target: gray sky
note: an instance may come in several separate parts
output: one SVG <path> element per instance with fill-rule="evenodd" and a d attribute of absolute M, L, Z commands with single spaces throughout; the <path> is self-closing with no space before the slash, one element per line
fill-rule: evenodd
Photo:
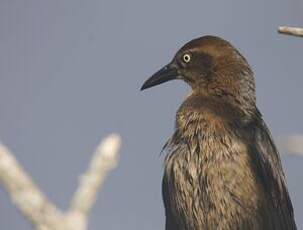
<path fill-rule="evenodd" d="M 101 138 L 113 131 L 122 134 L 123 144 L 119 167 L 110 175 L 91 215 L 90 229 L 136 229 L 145 230 L 164 229 L 164 213 L 161 195 L 162 159 L 159 155 L 160 149 L 173 130 L 175 112 L 189 90 L 184 83 L 177 81 L 168 83 L 144 92 L 138 91 L 144 80 L 169 61 L 182 44 L 196 37 L 208 34 L 218 35 L 232 42 L 248 60 L 254 70 L 256 78 L 258 105 L 274 136 L 303 132 L 303 109 L 302 104 L 303 92 L 302 61 L 303 39 L 279 35 L 275 32 L 279 25 L 303 25 L 303 0 L 255 0 L 205 1 L 121 0 L 69 0 L 35 1 L 1 0 L 0 8 L 0 138 L 15 154 L 18 159 L 52 201 L 62 208 L 66 208 L 77 185 L 77 178 L 86 168 L 92 152 Z M 296 214 L 298 229 L 303 229 L 303 195 L 302 173 L 303 158 L 283 155 L 282 159 Z M 11 203 L 6 193 L 0 188 L 0 216 L 1 230 L 32 229 Z"/>

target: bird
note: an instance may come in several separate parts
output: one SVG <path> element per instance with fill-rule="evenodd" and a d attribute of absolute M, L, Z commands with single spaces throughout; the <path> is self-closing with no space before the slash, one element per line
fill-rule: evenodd
<path fill-rule="evenodd" d="M 256 105 L 255 81 L 253 71 L 244 56 L 229 42 L 217 36 L 208 35 L 191 40 L 178 50 L 170 63 L 166 65 L 144 82 L 141 91 L 174 79 L 182 80 L 190 86 L 190 92 L 177 111 L 176 115 L 174 132 L 162 149 L 166 152 L 164 163 L 164 173 L 162 181 L 162 193 L 165 212 L 165 230 L 297 230 L 292 203 L 289 195 L 279 154 L 269 130 L 263 119 L 261 114 Z"/>

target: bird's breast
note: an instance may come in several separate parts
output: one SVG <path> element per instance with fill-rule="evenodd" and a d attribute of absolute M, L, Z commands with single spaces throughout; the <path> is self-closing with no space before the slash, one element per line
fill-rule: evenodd
<path fill-rule="evenodd" d="M 185 229 L 204 229 L 216 226 L 218 227 L 209 229 L 221 229 L 219 225 L 234 225 L 237 217 L 245 215 L 250 212 L 254 212 L 258 209 L 259 199 L 256 194 L 260 194 L 260 189 L 253 170 L 247 147 L 240 137 L 228 129 L 228 125 L 218 118 L 209 120 L 207 116 L 201 117 L 193 113 L 191 115 L 192 120 L 182 120 L 182 116 L 179 117 L 179 124 L 177 124 L 177 130 L 178 134 L 173 137 L 170 143 L 168 155 L 166 159 L 163 188 L 164 193 L 169 193 L 167 201 L 169 203 L 166 208 L 172 207 L 176 216 L 187 216 L 186 220 L 189 223 L 178 223 L 185 226 L 193 226 Z"/>

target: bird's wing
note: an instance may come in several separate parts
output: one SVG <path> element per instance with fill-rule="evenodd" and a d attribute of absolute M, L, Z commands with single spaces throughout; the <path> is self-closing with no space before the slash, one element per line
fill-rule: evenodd
<path fill-rule="evenodd" d="M 264 121 L 260 118 L 256 125 L 254 124 L 255 129 L 254 136 L 254 142 L 252 146 L 252 157 L 257 168 L 258 175 L 263 185 L 265 191 L 268 195 L 268 200 L 269 204 L 272 208 L 269 214 L 271 220 L 274 220 L 274 223 L 270 223 L 276 227 L 273 229 L 295 230 L 296 228 L 294 217 L 292 204 L 288 193 L 286 185 L 285 178 L 283 171 L 279 154 L 272 139 L 270 132 L 266 125 Z"/>

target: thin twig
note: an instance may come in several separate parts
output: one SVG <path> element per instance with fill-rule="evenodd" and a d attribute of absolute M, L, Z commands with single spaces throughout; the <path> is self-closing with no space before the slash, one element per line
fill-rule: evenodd
<path fill-rule="evenodd" d="M 278 28 L 278 32 L 282 34 L 290 35 L 295 36 L 303 37 L 303 28 L 297 27 L 296 27 L 281 26 Z"/>

